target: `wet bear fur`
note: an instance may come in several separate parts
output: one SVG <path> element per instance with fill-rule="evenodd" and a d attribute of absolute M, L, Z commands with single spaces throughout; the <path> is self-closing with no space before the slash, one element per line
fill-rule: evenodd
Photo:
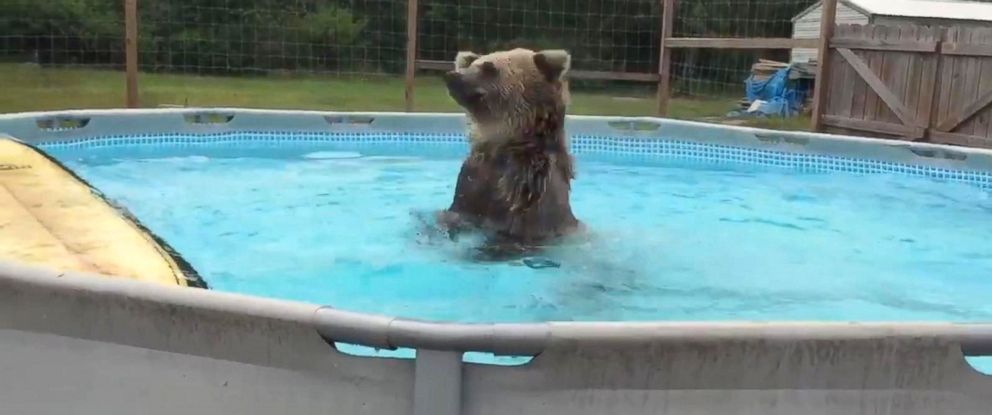
<path fill-rule="evenodd" d="M 444 78 L 449 94 L 466 112 L 469 123 L 470 152 L 461 166 L 453 200 L 449 208 L 439 214 L 440 222 L 452 238 L 465 231 L 481 231 L 487 238 L 476 259 L 502 260 L 524 255 L 576 232 L 582 225 L 573 214 L 570 204 L 571 180 L 575 178 L 574 160 L 569 151 L 564 125 L 568 94 L 566 78 L 572 57 L 564 50 L 535 51 L 519 48 L 481 56 L 472 52 L 459 52 L 452 71 L 445 73 Z"/>

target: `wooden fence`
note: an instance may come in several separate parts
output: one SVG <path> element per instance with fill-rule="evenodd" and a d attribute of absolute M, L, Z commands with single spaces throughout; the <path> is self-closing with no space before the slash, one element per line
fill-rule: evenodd
<path fill-rule="evenodd" d="M 824 131 L 979 147 L 992 147 L 992 30 L 988 28 L 860 25 L 837 26 L 830 42 L 825 83 L 826 94 L 821 121 Z"/>
<path fill-rule="evenodd" d="M 671 51 L 677 48 L 772 49 L 818 48 L 819 52 L 812 121 L 812 130 L 983 147 L 992 147 L 992 29 L 953 27 L 949 28 L 834 25 L 838 0 L 823 0 L 820 39 L 763 38 L 672 38 L 673 21 L 678 0 L 658 0 L 662 6 L 662 24 L 660 34 L 661 56 L 657 72 L 641 73 L 572 70 L 571 78 L 582 79 L 639 81 L 658 84 L 658 116 L 669 115 Z M 448 70 L 450 62 L 419 60 L 417 42 L 419 13 L 418 0 L 408 0 L 405 99 L 406 111 L 414 111 L 414 80 L 418 70 Z M 124 0 L 126 31 L 127 107 L 138 107 L 138 44 L 137 0 Z"/>

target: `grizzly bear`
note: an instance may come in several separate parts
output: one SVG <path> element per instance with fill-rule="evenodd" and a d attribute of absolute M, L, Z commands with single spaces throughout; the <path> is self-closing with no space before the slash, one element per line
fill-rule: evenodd
<path fill-rule="evenodd" d="M 574 160 L 569 151 L 564 125 L 568 94 L 565 77 L 570 68 L 571 56 L 564 50 L 535 51 L 519 48 L 481 56 L 471 52 L 458 52 L 453 69 L 443 76 L 450 96 L 466 112 L 469 123 L 470 150 L 460 169 L 452 202 L 449 208 L 439 213 L 439 221 L 453 239 L 460 232 L 471 230 L 479 231 L 487 237 L 486 246 L 479 250 L 483 258 L 504 259 L 528 252 L 573 233 L 583 226 L 573 214 L 570 204 L 571 181 L 574 177 Z"/>

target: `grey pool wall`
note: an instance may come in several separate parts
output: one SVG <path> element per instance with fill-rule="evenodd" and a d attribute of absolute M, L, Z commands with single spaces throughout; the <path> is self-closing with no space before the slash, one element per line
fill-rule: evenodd
<path fill-rule="evenodd" d="M 480 414 L 930 414 L 988 414 L 992 378 L 976 373 L 964 360 L 963 354 L 987 354 L 992 343 L 992 326 L 951 324 L 703 323 L 552 323 L 517 325 L 452 325 L 350 313 L 320 306 L 125 280 L 65 274 L 3 263 L 0 267 L 0 404 L 10 414 L 96 414 L 140 412 L 144 414 L 403 414 L 426 415 Z M 330 339 L 386 348 L 417 348 L 417 359 L 362 358 L 336 352 Z M 464 350 L 537 355 L 527 366 L 507 367 L 461 363 Z"/>
<path fill-rule="evenodd" d="M 324 306 L 48 270 L 0 261 L 0 412 L 22 414 L 176 413 L 442 415 L 467 414 L 764 414 L 989 414 L 992 407 L 992 377 L 978 373 L 965 360 L 965 356 L 992 355 L 992 324 L 916 323 L 733 322 L 453 324 L 353 313 Z M 571 117 L 567 127 L 589 151 L 598 151 L 598 140 L 625 140 L 628 149 L 631 141 L 674 140 L 687 146 L 659 148 L 679 153 L 703 146 L 736 151 L 751 155 L 753 162 L 818 164 L 828 157 L 826 168 L 875 168 L 981 182 L 992 168 L 988 151 L 804 133 L 789 133 L 646 118 Z M 289 132 L 351 135 L 405 133 L 457 137 L 464 132 L 464 118 L 454 114 L 356 114 L 225 109 L 173 109 L 165 110 L 85 111 L 0 115 L 0 131 L 33 144 L 85 145 L 137 134 L 151 141 L 199 135 L 206 140 L 238 132 Z M 416 360 L 358 357 L 336 351 L 334 342 L 417 350 Z M 510 367 L 463 363 L 462 354 L 469 351 L 535 356 L 528 364 Z M 206 118 L 228 120 L 219 124 L 188 122 Z"/>

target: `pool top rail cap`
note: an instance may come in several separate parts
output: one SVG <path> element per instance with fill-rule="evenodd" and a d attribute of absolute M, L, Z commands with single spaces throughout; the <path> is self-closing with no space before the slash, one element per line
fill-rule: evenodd
<path fill-rule="evenodd" d="M 145 282 L 76 273 L 64 273 L 0 260 L 0 289 L 19 288 L 42 289 L 96 301 L 113 298 L 139 311 L 142 305 L 170 305 L 259 318 L 288 321 L 310 326 L 329 341 L 349 343 L 384 349 L 417 348 L 436 350 L 488 352 L 500 355 L 538 355 L 553 341 L 562 340 L 620 346 L 628 344 L 745 341 L 780 342 L 821 341 L 852 341 L 882 339 L 932 339 L 958 343 L 965 355 L 992 355 L 992 323 L 966 324 L 943 322 L 753 322 L 556 322 L 505 324 L 478 324 L 431 322 L 338 310 L 333 307 L 192 288 L 164 286 Z"/>

